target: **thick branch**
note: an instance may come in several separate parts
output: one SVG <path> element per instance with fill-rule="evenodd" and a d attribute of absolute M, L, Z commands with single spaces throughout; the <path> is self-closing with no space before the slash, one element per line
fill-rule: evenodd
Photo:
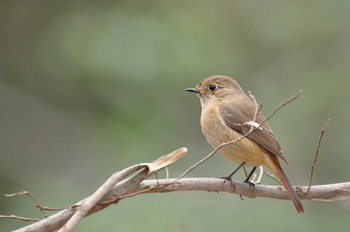
<path fill-rule="evenodd" d="M 288 194 L 282 186 L 260 185 L 256 185 L 254 191 L 251 191 L 251 187 L 249 185 L 242 183 L 234 183 L 233 185 L 228 181 L 216 178 L 188 178 L 179 180 L 174 179 L 162 180 L 146 180 L 141 183 L 138 191 L 142 189 L 153 188 L 148 192 L 164 192 L 187 191 L 198 191 L 221 192 L 233 193 L 251 198 L 262 197 L 267 198 L 282 199 L 289 200 Z M 308 186 L 296 186 L 296 191 L 302 200 L 327 199 L 336 198 L 341 196 L 350 195 L 350 182 L 343 182 L 345 183 L 340 183 L 324 185 L 313 185 L 308 193 Z M 158 184 L 165 187 L 155 188 Z"/>

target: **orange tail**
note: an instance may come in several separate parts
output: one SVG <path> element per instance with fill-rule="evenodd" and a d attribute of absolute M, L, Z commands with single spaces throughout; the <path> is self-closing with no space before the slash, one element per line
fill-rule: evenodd
<path fill-rule="evenodd" d="M 294 204 L 296 209 L 297 209 L 298 213 L 304 213 L 304 208 L 297 194 L 294 190 L 293 186 L 290 183 L 280 164 L 279 165 L 279 161 L 276 156 L 271 159 L 272 163 L 268 163 L 268 168 L 275 173 L 282 182 L 282 183 L 284 187 L 287 191 L 290 199 L 292 200 Z"/>
<path fill-rule="evenodd" d="M 274 162 L 274 168 L 273 170 L 282 182 L 283 185 L 287 191 L 290 198 L 293 202 L 298 213 L 303 213 L 304 211 L 303 205 L 302 204 L 298 196 L 294 190 L 293 186 L 291 185 L 286 175 L 283 170 L 279 164 L 278 159 L 277 161 L 278 163 Z"/>

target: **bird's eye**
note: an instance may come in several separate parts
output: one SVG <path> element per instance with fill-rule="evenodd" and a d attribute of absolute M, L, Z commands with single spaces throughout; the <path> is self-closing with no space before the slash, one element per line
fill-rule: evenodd
<path fill-rule="evenodd" d="M 217 89 L 218 87 L 218 86 L 214 84 L 210 84 L 212 85 L 208 85 L 210 86 L 208 87 L 210 91 L 213 91 Z"/>

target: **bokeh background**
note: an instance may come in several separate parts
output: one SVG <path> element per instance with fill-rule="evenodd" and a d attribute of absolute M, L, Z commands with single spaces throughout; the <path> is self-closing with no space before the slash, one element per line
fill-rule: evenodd
<path fill-rule="evenodd" d="M 3 194 L 26 190 L 31 192 L 45 205 L 52 207 L 65 207 L 90 194 L 111 174 L 133 164 L 152 160 L 184 145 L 189 149 L 188 155 L 170 167 L 170 175 L 174 178 L 211 151 L 200 130 L 200 104 L 196 97 L 183 91 L 187 87 L 193 87 L 205 77 L 215 74 L 224 74 L 234 77 L 246 91 L 251 90 L 263 107 L 264 114 L 268 114 L 280 103 L 301 89 L 303 93 L 301 98 L 281 110 L 270 122 L 293 167 L 285 170 L 294 185 L 308 185 L 310 168 L 320 131 L 328 118 L 332 118 L 324 138 L 314 176 L 314 185 L 350 181 L 349 131 L 350 43 L 350 1 L 160 1 L 0 1 L 0 213 L 42 218 L 41 214 L 28 197 L 6 198 Z M 350 201 L 327 203 L 304 201 L 305 215 L 298 215 L 291 202 L 266 199 L 240 199 L 237 195 L 200 192 L 149 194 L 127 199 L 81 222 L 75 231 L 331 231 L 347 231 L 349 227 Z M 192 177 L 212 177 L 226 175 L 236 166 L 217 155 L 187 176 Z M 3 232 L 29 224 L 24 222 L 2 219 L 0 225 Z M 262 183 L 277 184 L 265 176 Z M 241 172 L 235 179 L 244 180 Z"/>

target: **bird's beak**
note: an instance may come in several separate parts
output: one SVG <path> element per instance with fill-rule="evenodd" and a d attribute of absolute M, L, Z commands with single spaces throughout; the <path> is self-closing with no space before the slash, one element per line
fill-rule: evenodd
<path fill-rule="evenodd" d="M 185 91 L 196 93 L 197 93 L 201 92 L 196 88 L 186 88 Z"/>

